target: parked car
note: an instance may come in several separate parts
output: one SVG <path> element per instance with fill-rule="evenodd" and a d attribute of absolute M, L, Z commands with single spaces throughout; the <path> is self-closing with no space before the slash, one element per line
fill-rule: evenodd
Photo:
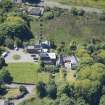
<path fill-rule="evenodd" d="M 20 48 L 16 47 L 15 50 L 18 51 L 19 49 Z"/>
<path fill-rule="evenodd" d="M 0 56 L 3 57 L 5 58 L 7 56 L 8 56 L 9 51 L 5 52 Z"/>
<path fill-rule="evenodd" d="M 34 58 L 36 57 L 32 58 L 36 61 L 38 61 L 38 58 Z"/>
<path fill-rule="evenodd" d="M 32 57 L 36 57 L 36 55 L 31 55 Z"/>

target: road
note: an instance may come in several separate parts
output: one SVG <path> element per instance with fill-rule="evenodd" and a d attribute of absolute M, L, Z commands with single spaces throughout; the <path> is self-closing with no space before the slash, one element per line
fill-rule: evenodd
<path fill-rule="evenodd" d="M 103 11 L 103 9 L 100 9 L 89 7 L 78 6 L 72 5 L 74 6 L 70 5 L 67 5 L 63 4 L 53 1 L 49 1 L 45 0 L 44 4 L 45 8 L 47 6 L 52 8 L 56 7 L 64 9 L 66 9 L 70 10 L 74 7 L 78 9 L 82 9 L 86 11 L 84 12 L 90 12 L 88 13 L 92 12 L 91 13 L 95 12 L 98 13 L 102 13 Z"/>

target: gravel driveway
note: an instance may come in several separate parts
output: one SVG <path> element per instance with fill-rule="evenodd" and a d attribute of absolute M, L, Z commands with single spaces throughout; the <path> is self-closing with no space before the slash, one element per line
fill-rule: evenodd
<path fill-rule="evenodd" d="M 19 49 L 18 51 L 12 50 L 10 50 L 10 52 L 6 58 L 5 56 L 6 63 L 16 63 L 25 62 L 29 62 L 33 63 L 34 61 L 30 54 L 23 51 L 23 49 Z M 14 60 L 13 57 L 15 55 L 20 55 L 21 57 L 22 58 L 18 60 Z"/>

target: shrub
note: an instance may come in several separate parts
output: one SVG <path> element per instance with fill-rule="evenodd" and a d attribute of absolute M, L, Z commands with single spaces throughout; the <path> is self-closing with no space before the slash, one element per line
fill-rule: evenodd
<path fill-rule="evenodd" d="M 28 92 L 27 88 L 24 86 L 20 86 L 19 89 L 21 93 L 27 94 Z"/>
<path fill-rule="evenodd" d="M 15 48 L 14 47 L 14 41 L 10 38 L 6 38 L 5 41 L 6 48 L 7 47 L 11 49 Z"/>
<path fill-rule="evenodd" d="M 78 14 L 78 10 L 75 8 L 73 8 L 72 7 L 71 12 L 73 16 L 77 16 Z"/>
<path fill-rule="evenodd" d="M 42 98 L 46 96 L 47 94 L 46 88 L 46 84 L 42 82 L 39 82 L 36 87 L 37 91 L 39 97 Z"/>
<path fill-rule="evenodd" d="M 85 12 L 85 11 L 81 9 L 81 10 L 78 11 L 78 15 L 80 16 L 84 16 Z"/>
<path fill-rule="evenodd" d="M 59 71 L 59 68 L 55 66 L 51 65 L 46 65 L 45 67 L 45 71 L 49 72 L 54 73 Z"/>
<path fill-rule="evenodd" d="M 51 11 L 47 12 L 44 13 L 44 18 L 46 19 L 50 19 L 49 20 L 54 18 L 54 13 Z"/>

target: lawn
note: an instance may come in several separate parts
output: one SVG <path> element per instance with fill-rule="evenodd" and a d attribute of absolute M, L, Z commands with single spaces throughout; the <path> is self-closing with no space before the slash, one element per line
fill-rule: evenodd
<path fill-rule="evenodd" d="M 7 67 L 13 78 L 14 83 L 15 82 L 24 83 L 38 83 L 36 82 L 41 81 L 48 82 L 49 78 L 49 74 L 47 73 L 37 73 L 38 65 L 39 64 L 29 63 L 11 63 L 13 64 L 8 64 L 8 67 Z"/>
<path fill-rule="evenodd" d="M 63 4 L 72 5 L 86 6 L 87 6 L 101 8 L 105 8 L 105 0 L 50 0 L 51 1 L 55 1 Z M 48 0 L 48 1 L 49 1 L 49 0 Z"/>

